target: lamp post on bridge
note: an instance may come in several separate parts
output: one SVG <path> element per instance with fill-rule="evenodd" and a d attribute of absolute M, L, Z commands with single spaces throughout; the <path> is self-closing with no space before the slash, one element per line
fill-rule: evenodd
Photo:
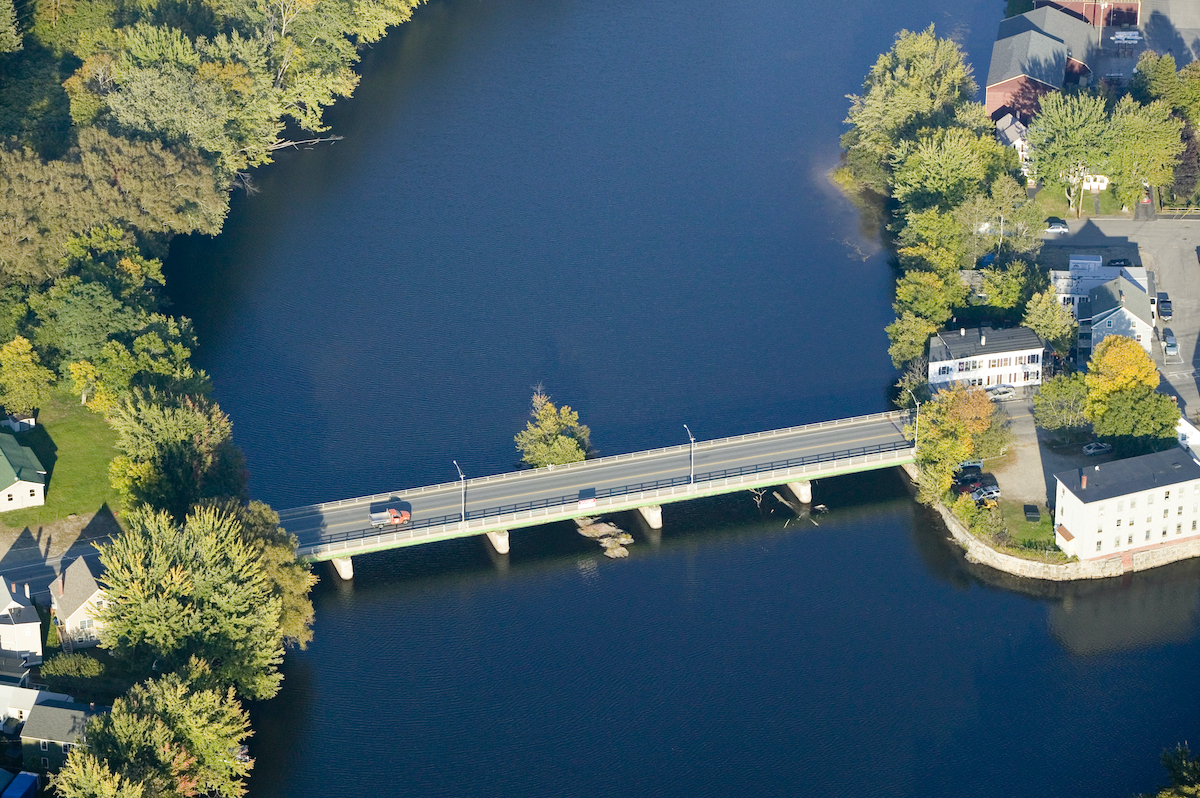
<path fill-rule="evenodd" d="M 920 402 L 916 399 L 915 395 L 911 389 L 906 388 L 913 400 L 916 406 L 916 414 L 914 426 L 914 452 L 919 441 L 919 410 Z"/>
<path fill-rule="evenodd" d="M 694 486 L 694 452 L 695 440 L 687 424 L 683 424 L 684 427 L 687 432 L 690 441 L 689 456 L 689 486 Z"/>
<path fill-rule="evenodd" d="M 456 460 L 452 462 L 455 466 L 460 478 L 461 490 L 461 509 L 460 524 L 466 524 L 465 493 L 465 477 Z"/>

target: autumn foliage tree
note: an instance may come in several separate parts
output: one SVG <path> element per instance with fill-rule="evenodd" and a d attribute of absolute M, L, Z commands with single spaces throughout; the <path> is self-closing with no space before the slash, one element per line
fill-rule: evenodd
<path fill-rule="evenodd" d="M 534 420 L 527 422 L 526 429 L 515 437 L 516 446 L 524 462 L 534 467 L 564 464 L 584 460 L 590 452 L 590 431 L 588 427 L 579 423 L 579 414 L 566 405 L 558 409 L 540 387 L 533 394 L 531 414 Z"/>
<path fill-rule="evenodd" d="M 1093 352 L 1085 380 L 1087 390 L 1086 415 L 1097 435 L 1113 439 L 1114 447 L 1123 455 L 1157 450 L 1173 444 L 1179 412 L 1175 404 L 1165 395 L 1157 392 L 1160 376 L 1155 363 L 1136 341 L 1128 337 L 1112 335 L 1105 337 Z"/>
<path fill-rule="evenodd" d="M 916 459 L 920 471 L 919 486 L 919 498 L 926 503 L 937 501 L 950 489 L 955 471 L 962 462 L 976 455 L 981 438 L 992 429 L 996 416 L 1000 411 L 983 390 L 955 384 L 921 406 L 917 423 L 906 425 L 904 432 L 907 438 L 916 442 Z"/>

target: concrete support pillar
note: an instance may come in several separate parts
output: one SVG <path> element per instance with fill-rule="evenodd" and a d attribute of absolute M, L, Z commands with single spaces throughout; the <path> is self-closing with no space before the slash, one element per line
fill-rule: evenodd
<path fill-rule="evenodd" d="M 330 560 L 336 572 L 340 578 L 347 581 L 353 579 L 353 566 L 351 557 L 345 557 L 343 558 L 334 558 Z"/>
<path fill-rule="evenodd" d="M 661 529 L 663 525 L 662 520 L 662 510 L 661 506 L 645 506 L 637 508 L 639 512 L 650 528 L 657 530 Z"/>
<path fill-rule="evenodd" d="M 509 532 L 506 530 L 499 530 L 495 531 L 490 531 L 486 533 L 486 537 L 498 554 L 508 554 L 510 549 L 509 538 Z"/>
<path fill-rule="evenodd" d="M 803 481 L 801 482 L 795 482 L 787 483 L 788 488 L 798 500 L 802 504 L 809 505 L 812 501 L 811 481 Z"/>

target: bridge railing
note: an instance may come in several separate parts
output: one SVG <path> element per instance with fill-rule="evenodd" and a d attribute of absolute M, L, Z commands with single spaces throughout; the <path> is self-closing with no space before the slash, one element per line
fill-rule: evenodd
<path fill-rule="evenodd" d="M 596 503 L 599 508 L 629 495 L 675 495 L 676 491 L 703 490 L 716 484 L 735 484 L 760 473 L 818 470 L 823 466 L 841 463 L 867 462 L 872 458 L 881 462 L 889 455 L 911 451 L 912 446 L 906 442 L 892 442 L 790 459 L 766 462 L 735 468 L 697 473 L 693 484 L 686 476 L 596 489 Z M 311 556 L 320 551 L 329 551 L 341 543 L 344 549 L 349 542 L 367 540 L 380 542 L 408 540 L 430 536 L 434 530 L 461 523 L 459 513 L 420 519 L 390 533 L 374 527 L 325 535 L 315 544 L 299 547 L 298 556 Z M 467 515 L 466 526 L 502 516 L 516 517 L 526 514 L 528 518 L 539 512 L 545 516 L 562 507 L 578 504 L 578 492 L 570 494 L 470 511 Z"/>
<path fill-rule="evenodd" d="M 912 411 L 903 410 L 877 413 L 717 439 L 696 442 L 695 448 L 697 452 L 752 440 L 793 435 L 815 430 L 878 421 L 909 422 L 912 417 Z M 467 487 L 515 479 L 527 479 L 540 474 L 560 471 L 598 468 L 639 458 L 689 452 L 690 444 L 683 444 L 674 446 L 615 455 L 572 463 L 470 478 L 466 480 Z M 346 499 L 279 511 L 280 519 L 288 519 L 356 504 L 382 502 L 417 496 L 429 492 L 458 488 L 461 482 L 455 481 L 439 484 Z"/>

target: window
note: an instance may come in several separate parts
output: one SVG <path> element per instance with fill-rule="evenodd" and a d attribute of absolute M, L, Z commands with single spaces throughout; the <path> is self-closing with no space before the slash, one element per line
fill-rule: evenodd
<path fill-rule="evenodd" d="M 1102 516 L 1104 515 L 1105 506 L 1104 504 L 1100 504 L 1098 508 L 1098 513 L 1101 517 Z"/>
<path fill-rule="evenodd" d="M 8 495 L 7 493 L 7 500 L 9 501 L 13 501 L 13 494 L 9 493 Z"/>
<path fill-rule="evenodd" d="M 1193 484 L 1193 494 L 1200 494 L 1200 482 Z"/>
<path fill-rule="evenodd" d="M 1154 498 L 1153 500 L 1153 495 L 1152 493 L 1148 495 L 1147 499 L 1147 503 L 1148 505 L 1153 504 Z"/>
<path fill-rule="evenodd" d="M 942 376 L 948 375 L 952 373 L 952 366 L 940 366 L 938 372 L 939 375 Z"/>
<path fill-rule="evenodd" d="M 1169 517 L 1169 508 L 1164 508 L 1163 513 L 1163 517 L 1164 519 L 1168 517 Z"/>
<path fill-rule="evenodd" d="M 1139 333 L 1135 335 L 1135 338 L 1136 342 L 1141 343 L 1142 341 L 1142 335 Z"/>
<path fill-rule="evenodd" d="M 48 751 L 48 741 L 44 740 L 40 740 L 40 750 L 44 751 Z"/>
<path fill-rule="evenodd" d="M 35 497 L 36 493 L 35 494 L 35 489 L 30 489 L 30 497 Z"/>
<path fill-rule="evenodd" d="M 43 770 L 48 769 L 49 763 L 47 758 L 43 757 L 41 760 L 41 767 Z"/>
<path fill-rule="evenodd" d="M 1177 516 L 1182 516 L 1183 514 L 1183 506 L 1179 506 L 1177 509 Z"/>
<path fill-rule="evenodd" d="M 1194 518 L 1191 523 L 1191 531 L 1197 531 L 1197 522 Z"/>
<path fill-rule="evenodd" d="M 1133 541 L 1133 536 L 1131 533 L 1128 537 L 1128 541 L 1127 541 L 1129 545 L 1132 545 Z"/>
<path fill-rule="evenodd" d="M 1181 534 L 1182 530 L 1182 525 L 1183 524 L 1179 523 L 1176 528 L 1176 533 L 1177 535 Z"/>
<path fill-rule="evenodd" d="M 62 754 L 68 754 L 70 750 L 71 746 L 69 743 L 63 743 L 61 747 L 62 747 Z"/>
<path fill-rule="evenodd" d="M 1098 540 L 1096 543 L 1096 551 L 1101 551 L 1102 549 L 1102 542 Z"/>
<path fill-rule="evenodd" d="M 1162 537 L 1166 537 L 1167 535 L 1167 528 L 1165 527 L 1163 527 L 1162 532 Z"/>
<path fill-rule="evenodd" d="M 1106 327 L 1108 328 L 1112 328 L 1113 326 L 1113 321 L 1114 320 L 1110 319 L 1106 321 Z"/>
<path fill-rule="evenodd" d="M 1151 530 L 1147 529 L 1145 535 L 1145 540 L 1148 541 L 1150 540 L 1150 531 Z"/>
<path fill-rule="evenodd" d="M 1031 365 L 1040 363 L 1040 354 L 1030 354 L 1027 359 L 1027 363 Z"/>
<path fill-rule="evenodd" d="M 1124 509 L 1124 501 L 1120 499 L 1117 503 L 1117 512 L 1122 512 Z"/>
<path fill-rule="evenodd" d="M 1122 519 L 1118 518 L 1116 522 L 1116 526 L 1119 527 L 1122 525 Z"/>
<path fill-rule="evenodd" d="M 1164 490 L 1164 500 L 1169 500 L 1170 498 L 1170 490 L 1166 490 L 1165 492 Z"/>
<path fill-rule="evenodd" d="M 1131 498 L 1130 501 L 1130 508 L 1131 510 L 1136 508 L 1136 498 Z"/>

